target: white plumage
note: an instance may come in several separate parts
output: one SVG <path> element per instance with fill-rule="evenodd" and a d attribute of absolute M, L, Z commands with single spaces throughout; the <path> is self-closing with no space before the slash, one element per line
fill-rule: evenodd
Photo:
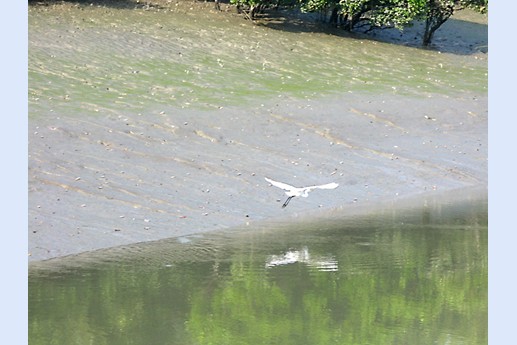
<path fill-rule="evenodd" d="M 285 183 L 275 181 L 266 177 L 265 176 L 265 180 L 274 186 L 283 189 L 288 198 L 282 206 L 282 208 L 286 207 L 291 199 L 297 196 L 308 197 L 309 192 L 315 189 L 334 189 L 340 185 L 336 183 L 330 183 L 322 185 L 317 185 L 305 187 L 296 187 L 289 185 Z"/>

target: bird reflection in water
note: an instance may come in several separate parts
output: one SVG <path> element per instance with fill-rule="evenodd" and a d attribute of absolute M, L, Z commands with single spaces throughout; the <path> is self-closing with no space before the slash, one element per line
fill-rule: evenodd
<path fill-rule="evenodd" d="M 270 255 L 266 261 L 265 268 L 270 268 L 278 266 L 287 265 L 297 263 L 301 263 L 305 264 L 310 267 L 315 268 L 320 271 L 338 271 L 338 263 L 336 259 L 332 256 L 314 256 L 310 255 L 307 245 L 300 250 L 290 250 L 280 255 Z"/>

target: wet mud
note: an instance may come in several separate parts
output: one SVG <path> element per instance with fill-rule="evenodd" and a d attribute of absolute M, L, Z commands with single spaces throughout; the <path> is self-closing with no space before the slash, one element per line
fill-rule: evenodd
<path fill-rule="evenodd" d="M 292 59 L 292 51 L 280 49 L 287 43 L 304 53 L 299 58 L 322 52 L 315 44 L 324 36 L 332 42 L 342 38 L 320 33 L 307 33 L 295 43 L 289 33 L 249 23 L 236 15 L 209 9 L 195 13 L 184 8 L 182 25 L 160 22 L 169 7 L 151 10 L 60 4 L 29 9 L 29 260 L 41 260 L 115 246 L 205 232 L 274 219 L 292 220 L 328 212 L 338 214 L 383 201 L 475 188 L 483 190 L 487 184 L 487 133 L 486 54 L 468 43 L 461 53 L 442 53 L 394 44 L 382 47 L 380 56 L 361 67 L 361 60 L 354 56 L 362 75 L 378 79 L 370 85 L 354 75 L 352 65 L 342 78 L 335 77 L 330 57 L 319 55 L 322 66 L 314 65 L 317 74 Z M 264 176 L 298 186 L 339 182 L 337 190 L 313 191 L 308 198 L 294 198 L 285 209 L 280 208 L 286 197 L 282 191 L 266 183 Z M 386 62 L 401 50 L 415 65 L 402 67 L 391 76 Z M 209 38 L 235 33 L 238 26 L 250 42 L 238 37 L 214 44 Z M 399 77 L 402 73 L 423 80 L 415 85 Z M 474 41 L 482 45 L 483 36 Z M 378 42 L 368 43 L 374 49 Z M 426 59 L 436 59 L 427 65 Z"/>

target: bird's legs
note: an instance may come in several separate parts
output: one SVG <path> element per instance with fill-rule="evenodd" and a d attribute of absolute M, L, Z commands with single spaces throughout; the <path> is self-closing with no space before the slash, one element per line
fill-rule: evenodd
<path fill-rule="evenodd" d="M 282 208 L 285 208 L 288 204 L 290 201 L 294 196 L 291 196 L 287 198 L 287 199 L 282 206 Z"/>

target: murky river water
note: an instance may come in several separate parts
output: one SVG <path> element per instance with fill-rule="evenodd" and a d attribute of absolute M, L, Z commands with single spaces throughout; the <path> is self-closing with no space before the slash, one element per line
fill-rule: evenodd
<path fill-rule="evenodd" d="M 488 274 L 487 241 L 487 200 L 473 200 L 460 203 L 430 203 L 425 206 L 405 209 L 380 209 L 368 215 L 352 218 L 335 218 L 321 222 L 269 225 L 263 228 L 230 231 L 125 247 L 32 264 L 29 276 L 29 336 L 32 344 L 354 344 L 487 344 L 487 279 Z"/>

